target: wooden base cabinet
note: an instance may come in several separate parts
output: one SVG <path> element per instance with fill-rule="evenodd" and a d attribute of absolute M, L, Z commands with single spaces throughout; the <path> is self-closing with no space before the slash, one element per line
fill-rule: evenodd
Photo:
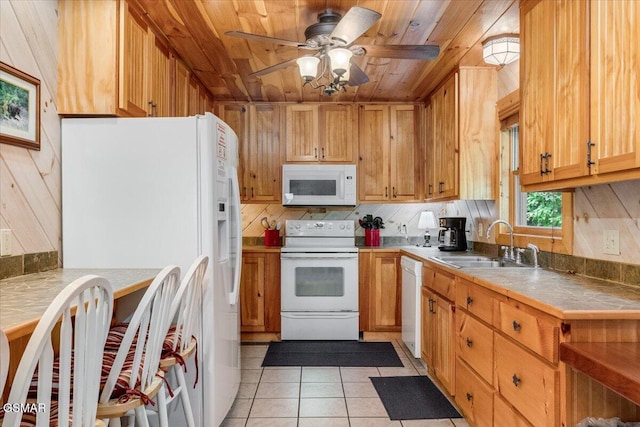
<path fill-rule="evenodd" d="M 279 333 L 281 329 L 280 302 L 281 298 L 280 289 L 280 252 L 243 252 L 240 291 L 240 315 L 242 332 L 272 332 Z"/>
<path fill-rule="evenodd" d="M 450 395 L 455 395 L 455 306 L 451 299 L 445 298 L 440 292 L 447 295 L 454 290 L 454 276 L 423 266 L 422 309 L 421 317 L 422 321 L 422 329 L 421 333 L 422 345 L 421 353 L 430 373 L 435 376 Z"/>
<path fill-rule="evenodd" d="M 382 332 L 401 332 L 401 281 L 400 254 L 396 251 L 373 251 L 361 251 L 359 257 L 359 276 L 360 284 L 359 288 L 360 310 L 360 327 L 361 331 Z"/>
<path fill-rule="evenodd" d="M 493 406 L 494 390 L 475 374 L 466 364 L 462 359 L 458 358 L 456 368 L 456 395 L 455 400 L 463 415 L 468 422 L 475 427 L 491 427 L 494 425 L 493 420 Z M 501 424 L 495 424 L 497 427 Z"/>

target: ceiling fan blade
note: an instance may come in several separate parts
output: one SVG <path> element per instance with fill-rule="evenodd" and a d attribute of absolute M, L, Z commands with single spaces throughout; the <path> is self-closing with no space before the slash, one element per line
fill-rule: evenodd
<path fill-rule="evenodd" d="M 432 60 L 437 58 L 440 52 L 440 47 L 436 45 L 363 45 L 361 46 L 356 46 L 362 48 L 366 51 L 366 55 L 370 57 L 374 57 L 396 59 L 407 59 L 428 60 Z"/>
<path fill-rule="evenodd" d="M 353 6 L 341 19 L 333 30 L 329 38 L 334 41 L 342 42 L 346 45 L 350 45 L 370 28 L 382 15 L 379 13 L 373 10 L 357 6 Z"/>
<path fill-rule="evenodd" d="M 252 40 L 256 40 L 287 46 L 291 46 L 301 48 L 307 47 L 305 43 L 283 39 L 243 32 L 241 31 L 229 31 L 224 34 L 230 36 L 238 37 Z"/>
<path fill-rule="evenodd" d="M 367 83 L 369 80 L 368 76 L 365 73 L 359 66 L 354 63 L 351 63 L 349 79 L 347 84 L 350 86 L 358 86 Z"/>
<path fill-rule="evenodd" d="M 289 67 L 289 66 L 296 65 L 296 61 L 297 59 L 298 58 L 294 59 L 270 66 L 249 74 L 249 77 L 256 77 L 271 73 L 272 72 Z"/>

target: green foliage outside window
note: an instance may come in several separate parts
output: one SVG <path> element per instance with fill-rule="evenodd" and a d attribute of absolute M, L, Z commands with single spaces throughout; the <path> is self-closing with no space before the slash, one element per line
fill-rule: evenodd
<path fill-rule="evenodd" d="M 527 195 L 527 225 L 541 227 L 562 227 L 562 193 L 556 192 L 529 192 Z"/>

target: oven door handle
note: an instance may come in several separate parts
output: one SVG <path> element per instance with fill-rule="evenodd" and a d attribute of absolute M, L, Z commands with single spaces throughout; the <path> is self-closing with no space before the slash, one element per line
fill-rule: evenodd
<path fill-rule="evenodd" d="M 281 253 L 281 259 L 303 259 L 307 260 L 316 259 L 358 259 L 358 252 L 352 252 L 350 253 Z"/>

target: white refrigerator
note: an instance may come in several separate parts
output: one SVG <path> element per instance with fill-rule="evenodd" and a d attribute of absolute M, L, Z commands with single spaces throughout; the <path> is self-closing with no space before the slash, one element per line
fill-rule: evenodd
<path fill-rule="evenodd" d="M 67 268 L 161 268 L 170 264 L 178 264 L 183 274 L 199 254 L 207 254 L 210 261 L 203 304 L 203 323 L 198 340 L 199 382 L 190 394 L 197 426 L 219 426 L 235 399 L 240 383 L 240 332 L 238 310 L 242 240 L 237 168 L 238 158 L 238 142 L 235 132 L 214 114 L 207 114 L 181 118 L 75 118 L 62 120 L 62 236 L 63 266 Z M 171 425 L 183 425 L 182 409 L 178 408 L 172 415 Z M 195 377 L 194 357 L 187 371 L 191 379 Z"/>

